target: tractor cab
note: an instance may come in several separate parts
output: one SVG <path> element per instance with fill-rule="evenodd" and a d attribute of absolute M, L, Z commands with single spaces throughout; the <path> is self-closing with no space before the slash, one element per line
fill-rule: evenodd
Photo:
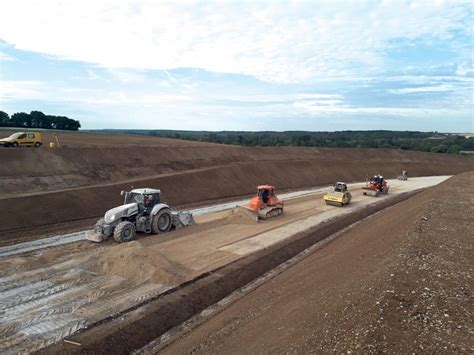
<path fill-rule="evenodd" d="M 122 191 L 121 194 L 125 195 L 124 200 L 124 204 L 137 203 L 140 211 L 145 214 L 149 214 L 152 210 L 155 205 L 161 203 L 160 197 L 161 191 L 157 189 L 135 189 L 128 192 Z"/>

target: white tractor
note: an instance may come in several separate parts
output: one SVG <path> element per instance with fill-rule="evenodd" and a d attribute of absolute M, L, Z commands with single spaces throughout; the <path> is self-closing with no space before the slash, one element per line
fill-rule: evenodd
<path fill-rule="evenodd" d="M 104 218 L 99 219 L 95 226 L 94 231 L 87 235 L 86 239 L 96 242 L 102 242 L 112 235 L 117 243 L 127 242 L 134 240 L 136 236 L 136 232 L 142 232 L 154 234 L 166 233 L 172 229 L 187 226 L 194 224 L 194 220 L 191 212 L 181 212 L 173 211 L 168 204 L 162 203 L 160 199 L 161 191 L 157 189 L 147 188 L 133 189 L 129 192 L 122 191 L 120 195 L 124 196 L 124 204 L 106 211 Z"/>

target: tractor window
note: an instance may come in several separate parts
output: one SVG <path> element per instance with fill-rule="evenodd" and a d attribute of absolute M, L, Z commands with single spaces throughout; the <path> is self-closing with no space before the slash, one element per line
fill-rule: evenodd
<path fill-rule="evenodd" d="M 126 203 L 143 203 L 144 201 L 144 197 L 142 194 L 134 193 L 129 193 L 127 196 Z"/>
<path fill-rule="evenodd" d="M 137 203 L 143 203 L 144 201 L 144 196 L 141 194 L 133 194 L 133 201 Z"/>

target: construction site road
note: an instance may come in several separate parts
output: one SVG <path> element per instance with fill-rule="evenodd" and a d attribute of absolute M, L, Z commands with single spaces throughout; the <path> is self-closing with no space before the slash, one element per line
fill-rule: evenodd
<path fill-rule="evenodd" d="M 89 229 L 72 233 L 61 234 L 46 238 L 38 239 L 33 235 L 29 237 L 32 241 L 0 247 L 0 258 L 10 256 L 21 254 L 47 248 L 53 247 L 85 240 L 87 234 L 94 230 Z M 248 199 L 243 199 L 241 200 L 211 205 L 202 207 L 189 209 L 187 211 L 193 214 L 194 217 L 205 215 L 217 212 L 224 211 L 240 206 L 242 206 L 248 203 Z M 287 200 L 324 191 L 327 190 L 327 187 L 317 187 L 308 189 L 296 191 L 280 194 L 280 197 Z"/>
<path fill-rule="evenodd" d="M 39 239 L 33 235 L 28 236 L 31 241 L 0 247 L 0 258 L 17 255 L 47 248 L 59 246 L 65 244 L 77 242 L 85 240 L 87 234 L 93 231 L 89 229 L 76 232 L 56 235 L 51 237 Z M 234 201 L 195 208 L 187 209 L 195 217 L 211 214 L 217 212 L 229 210 L 239 206 L 243 206 L 248 203 L 248 199 L 243 199 Z M 288 200 L 304 196 L 328 191 L 328 186 L 322 186 L 279 194 L 281 200 Z M 360 183 L 348 184 L 351 189 L 358 189 L 364 184 Z M 413 187 L 418 178 L 412 178 L 407 186 Z M 449 176 L 434 177 L 437 184 L 438 179 L 448 178 Z M 206 218 L 198 218 L 198 222 L 209 220 Z M 217 215 L 210 218 L 214 219 L 223 215 Z"/>
<path fill-rule="evenodd" d="M 257 223 L 251 223 L 238 215 L 232 215 L 226 210 L 216 211 L 216 207 L 208 207 L 208 213 L 195 213 L 198 224 L 160 236 L 140 235 L 138 241 L 117 245 L 110 241 L 100 244 L 83 241 L 35 251 L 31 249 L 27 255 L 6 256 L 0 260 L 0 311 L 2 315 L 0 352 L 29 352 L 39 350 L 75 333 L 127 312 L 205 274 L 264 249 L 329 220 L 365 209 L 371 205 L 392 199 L 402 194 L 435 185 L 445 180 L 447 176 L 412 178 L 407 181 L 389 180 L 390 194 L 376 198 L 362 195 L 361 184 L 349 185 L 353 196 L 352 204 L 343 208 L 325 205 L 322 199 L 322 189 L 298 193 L 286 201 L 284 214 L 277 218 Z"/>

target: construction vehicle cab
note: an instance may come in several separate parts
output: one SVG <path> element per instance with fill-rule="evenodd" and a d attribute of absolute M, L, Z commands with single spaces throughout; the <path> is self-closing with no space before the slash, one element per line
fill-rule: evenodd
<path fill-rule="evenodd" d="M 348 191 L 347 184 L 343 182 L 337 182 L 333 187 L 333 191 L 324 195 L 323 198 L 327 205 L 332 205 L 341 206 L 341 207 L 350 203 L 352 196 L 350 192 Z"/>
<path fill-rule="evenodd" d="M 382 175 L 374 175 L 373 177 L 368 180 L 365 187 L 362 187 L 363 191 L 363 195 L 373 196 L 376 197 L 380 194 L 388 194 L 389 187 L 386 181 L 383 177 Z"/>
<path fill-rule="evenodd" d="M 403 171 L 403 169 L 398 177 L 398 180 L 407 181 L 408 179 L 407 171 Z"/>
<path fill-rule="evenodd" d="M 127 242 L 135 239 L 136 232 L 142 232 L 154 234 L 165 233 L 175 228 L 191 225 L 194 221 L 191 213 L 187 212 L 180 212 L 172 211 L 167 203 L 162 203 L 160 197 L 161 191 L 157 189 L 146 188 L 132 190 L 128 192 L 122 191 L 120 195 L 124 196 L 124 201 L 123 205 L 108 210 L 105 214 L 96 224 L 93 233 L 88 234 L 87 239 L 96 242 L 101 242 L 113 235 L 116 242 Z"/>
<path fill-rule="evenodd" d="M 150 214 L 154 206 L 160 203 L 160 194 L 159 190 L 148 189 L 137 189 L 129 192 L 123 191 L 121 193 L 124 198 L 124 205 L 131 203 L 137 203 L 139 210 L 143 211 L 144 214 Z"/>
<path fill-rule="evenodd" d="M 257 187 L 257 194 L 251 201 L 249 205 L 244 207 L 256 213 L 259 219 L 267 219 L 279 215 L 283 213 L 283 202 L 280 201 L 275 193 L 275 187 L 270 185 L 261 185 Z"/>
<path fill-rule="evenodd" d="M 346 192 L 347 190 L 347 184 L 342 182 L 337 182 L 334 186 L 334 191 L 337 192 Z"/>
<path fill-rule="evenodd" d="M 0 139 L 0 145 L 6 147 L 39 147 L 42 145 L 42 141 L 41 134 L 37 132 L 16 132 L 6 138 Z"/>

